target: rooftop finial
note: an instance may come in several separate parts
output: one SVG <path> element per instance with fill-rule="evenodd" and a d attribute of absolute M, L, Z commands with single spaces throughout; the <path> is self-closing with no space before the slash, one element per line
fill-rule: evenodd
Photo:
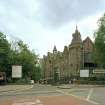
<path fill-rule="evenodd" d="M 57 49 L 55 45 L 54 46 L 53 51 L 57 51 Z"/>
<path fill-rule="evenodd" d="M 76 30 L 78 30 L 78 26 L 76 24 Z"/>
<path fill-rule="evenodd" d="M 54 44 L 53 53 L 57 53 L 57 49 L 55 45 Z"/>

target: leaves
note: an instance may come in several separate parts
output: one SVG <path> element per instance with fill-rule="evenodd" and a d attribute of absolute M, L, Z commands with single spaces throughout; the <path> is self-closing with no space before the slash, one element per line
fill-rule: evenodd
<path fill-rule="evenodd" d="M 40 79 L 41 75 L 41 69 L 36 67 L 36 64 L 38 60 L 38 54 L 37 56 L 33 50 L 31 51 L 28 46 L 27 44 L 26 44 L 21 40 L 13 42 L 10 44 L 6 38 L 6 36 L 2 33 L 0 31 L 0 71 L 2 71 L 6 72 L 7 76 L 7 77 L 11 77 L 11 73 L 12 71 L 11 69 L 12 65 L 22 65 L 22 68 L 23 78 L 32 78 L 38 80 Z M 36 75 L 36 79 L 35 77 Z"/>
<path fill-rule="evenodd" d="M 95 33 L 95 50 L 94 57 L 95 55 L 95 60 L 102 68 L 105 64 L 105 13 L 99 20 L 98 22 L 99 26 L 97 31 Z"/>
<path fill-rule="evenodd" d="M 36 52 L 30 51 L 30 50 L 27 45 L 22 42 L 24 41 L 18 41 L 17 44 L 14 44 L 18 46 L 16 47 L 19 49 L 13 50 L 12 51 L 12 58 L 11 58 L 13 62 L 11 62 L 12 64 L 21 65 L 23 66 L 22 70 L 23 68 L 23 78 L 31 77 L 33 74 L 32 74 L 34 70 L 35 73 L 35 68 L 36 70 L 35 66 L 38 59 L 38 56 L 34 53 Z"/>

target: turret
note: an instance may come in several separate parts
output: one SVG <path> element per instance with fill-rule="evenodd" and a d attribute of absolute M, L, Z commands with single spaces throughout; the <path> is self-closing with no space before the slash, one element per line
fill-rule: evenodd
<path fill-rule="evenodd" d="M 58 53 L 57 52 L 57 49 L 55 45 L 54 44 L 53 53 L 54 54 Z"/>
<path fill-rule="evenodd" d="M 82 42 L 81 37 L 81 35 L 79 31 L 78 32 L 78 27 L 76 26 L 75 34 L 74 32 L 72 35 L 73 38 L 71 44 L 77 43 L 81 43 Z"/>

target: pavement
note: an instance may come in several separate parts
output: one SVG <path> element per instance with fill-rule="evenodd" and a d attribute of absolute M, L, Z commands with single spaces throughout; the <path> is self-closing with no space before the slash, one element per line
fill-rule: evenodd
<path fill-rule="evenodd" d="M 30 89 L 33 88 L 33 86 L 36 86 L 37 87 L 36 90 L 38 90 L 38 89 L 43 89 L 44 88 L 45 90 L 46 86 L 47 86 L 47 88 L 50 87 L 51 89 L 54 89 L 54 87 L 56 88 L 59 88 L 59 89 L 72 89 L 72 88 L 95 88 L 95 87 L 105 87 L 105 85 L 76 85 L 76 84 L 63 84 L 58 86 L 51 86 L 51 85 L 42 85 L 40 84 L 40 87 L 38 88 L 37 86 L 39 86 L 39 84 L 34 84 L 34 85 L 2 85 L 0 86 L 0 92 L 6 92 L 6 91 L 8 92 L 8 91 L 16 91 L 17 90 L 17 91 L 21 91 L 21 90 L 27 90 L 27 89 Z M 53 88 L 52 87 L 53 87 Z"/>
<path fill-rule="evenodd" d="M 105 88 L 104 86 L 86 85 L 67 85 L 57 86 L 45 85 L 35 84 L 33 85 L 16 85 L 0 86 L 0 105 L 105 105 Z"/>
<path fill-rule="evenodd" d="M 80 99 L 84 100 L 97 105 L 105 105 L 105 86 L 103 85 L 78 85 L 80 86 L 75 86 L 71 88 L 58 88 L 59 90 L 57 91 L 60 91 L 65 94 L 68 95 L 72 95 L 70 96 L 76 97 Z M 69 87 L 67 85 L 63 87 Z"/>
<path fill-rule="evenodd" d="M 90 88 L 101 87 L 105 87 L 105 85 L 89 85 L 83 84 L 85 85 L 81 84 L 63 84 L 59 86 L 56 87 L 63 89 L 67 89 L 78 88 Z"/>
<path fill-rule="evenodd" d="M 62 95 L 60 96 L 39 96 L 35 97 L 35 96 L 28 98 L 22 98 L 24 99 L 20 98 L 20 99 L 15 97 L 15 98 L 10 99 L 5 102 L 6 101 L 2 101 L 1 100 L 0 105 L 97 105 L 92 103 L 91 103 L 85 100 L 82 100 L 78 98 L 72 96 Z"/>
<path fill-rule="evenodd" d="M 33 87 L 32 85 L 3 85 L 1 86 L 0 87 L 0 92 L 6 92 L 10 91 L 23 90 L 29 89 Z"/>

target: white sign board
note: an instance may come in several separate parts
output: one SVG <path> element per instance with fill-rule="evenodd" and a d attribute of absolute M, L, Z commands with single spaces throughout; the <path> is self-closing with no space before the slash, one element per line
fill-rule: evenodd
<path fill-rule="evenodd" d="M 12 78 L 21 78 L 22 76 L 22 66 L 18 65 L 13 65 L 12 68 Z"/>
<path fill-rule="evenodd" d="M 94 72 L 92 73 L 99 74 L 105 74 L 105 70 L 103 69 L 96 69 L 92 71 Z"/>
<path fill-rule="evenodd" d="M 80 77 L 89 77 L 89 70 L 80 70 Z"/>

